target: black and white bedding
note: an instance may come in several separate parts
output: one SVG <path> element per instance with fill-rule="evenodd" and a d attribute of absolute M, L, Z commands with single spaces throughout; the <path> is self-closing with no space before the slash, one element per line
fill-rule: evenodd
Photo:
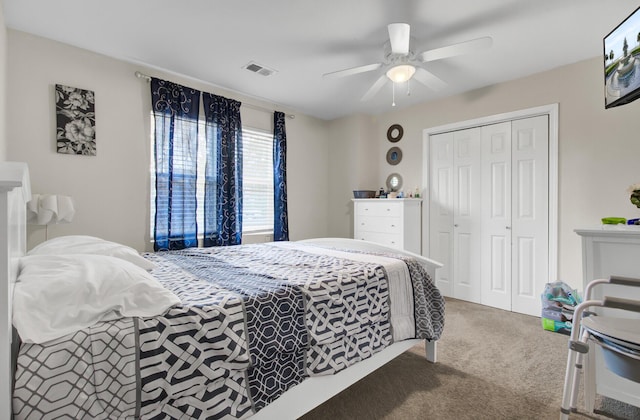
<path fill-rule="evenodd" d="M 136 316 L 104 321 L 44 343 L 23 343 L 18 358 L 13 404 L 16 418 L 158 418 L 241 418 L 248 417 L 309 376 L 333 374 L 383 349 L 394 341 L 394 325 L 399 325 L 403 313 L 391 291 L 395 287 L 382 260 L 403 260 L 410 275 L 409 293 L 415 303 L 408 311 L 415 323 L 411 332 L 415 337 L 436 340 L 441 336 L 444 320 L 444 301 L 423 267 L 412 258 L 387 255 L 363 257 L 306 245 L 284 244 L 260 244 L 233 247 L 189 249 L 145 255 L 155 268 L 150 273 L 181 301 L 158 316 Z"/>

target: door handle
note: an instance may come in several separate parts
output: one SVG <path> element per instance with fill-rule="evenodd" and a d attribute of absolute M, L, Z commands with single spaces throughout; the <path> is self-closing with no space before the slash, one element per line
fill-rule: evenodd
<path fill-rule="evenodd" d="M 511 230 L 511 227 L 509 226 L 504 227 L 508 230 Z"/>

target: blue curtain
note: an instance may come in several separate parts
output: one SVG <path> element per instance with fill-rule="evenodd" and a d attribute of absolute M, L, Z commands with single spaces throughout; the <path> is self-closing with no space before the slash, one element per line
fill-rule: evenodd
<path fill-rule="evenodd" d="M 218 246 L 237 245 L 241 243 L 242 235 L 242 131 L 240 112 L 240 102 L 208 93 L 203 93 L 203 101 L 205 109 L 205 114 L 207 154 L 207 162 L 205 170 L 204 237 L 204 246 Z"/>
<path fill-rule="evenodd" d="M 151 85 L 152 108 L 154 119 L 153 129 L 155 144 L 155 169 L 156 183 L 154 243 L 154 250 L 171 250 L 197 246 L 196 199 L 197 147 L 198 121 L 200 95 L 199 91 L 166 81 L 152 78 Z"/>
<path fill-rule="evenodd" d="M 286 164 L 286 142 L 285 113 L 274 111 L 274 140 L 273 151 L 274 173 L 274 241 L 289 241 L 288 222 L 287 197 Z"/>

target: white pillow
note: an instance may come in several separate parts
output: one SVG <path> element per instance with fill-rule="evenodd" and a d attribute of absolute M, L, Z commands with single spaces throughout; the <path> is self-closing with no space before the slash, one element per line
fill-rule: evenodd
<path fill-rule="evenodd" d="M 111 256 L 125 260 L 137 265 L 146 270 L 151 270 L 155 267 L 153 263 L 143 257 L 133 248 L 114 242 L 107 241 L 103 239 L 91 236 L 79 235 L 70 235 L 51 239 L 40 244 L 27 253 L 27 255 L 54 255 L 77 254 L 91 254 Z"/>
<path fill-rule="evenodd" d="M 127 317 L 144 317 L 161 315 L 170 307 L 180 302 L 179 298 L 163 287 L 153 276 L 143 269 L 121 259 L 108 256 L 84 254 L 47 256 L 43 255 L 26 256 L 20 259 L 20 272 L 14 290 L 13 313 L 13 323 L 24 342 L 42 343 L 91 326 L 100 321 L 107 321 Z"/>

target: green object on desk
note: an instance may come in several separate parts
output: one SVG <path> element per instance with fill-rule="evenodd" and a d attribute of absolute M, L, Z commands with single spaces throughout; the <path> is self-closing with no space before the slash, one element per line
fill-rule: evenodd
<path fill-rule="evenodd" d="M 625 218 L 617 217 L 606 217 L 601 219 L 603 224 L 626 224 L 626 220 Z"/>

